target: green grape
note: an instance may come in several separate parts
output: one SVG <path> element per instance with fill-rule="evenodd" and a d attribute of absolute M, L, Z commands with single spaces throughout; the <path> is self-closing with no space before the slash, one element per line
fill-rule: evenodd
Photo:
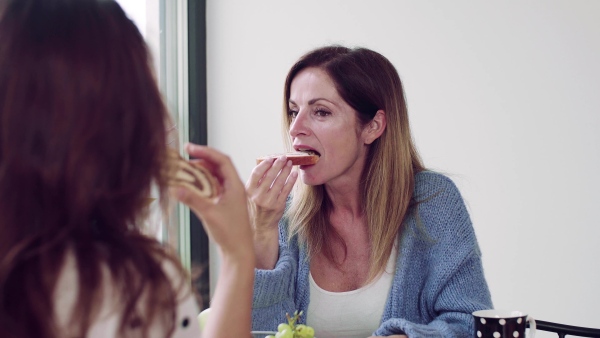
<path fill-rule="evenodd" d="M 275 338 L 294 338 L 294 334 L 292 330 L 288 329 L 283 329 L 283 330 L 278 332 L 275 336 Z"/>
<path fill-rule="evenodd" d="M 296 335 L 294 335 L 298 338 L 313 338 L 314 336 L 314 330 L 312 327 L 302 324 L 300 324 L 296 326 L 295 331 Z"/>
<path fill-rule="evenodd" d="M 308 325 L 302 324 L 296 324 L 299 320 L 303 313 L 301 310 L 299 314 L 297 310 L 292 317 L 287 312 L 286 315 L 287 323 L 282 323 L 278 325 L 278 331 L 274 338 L 314 338 L 314 329 Z"/>
<path fill-rule="evenodd" d="M 278 325 L 277 331 L 280 332 L 284 330 L 285 329 L 289 329 L 287 330 L 293 331 L 293 330 L 289 324 L 282 323 Z"/>

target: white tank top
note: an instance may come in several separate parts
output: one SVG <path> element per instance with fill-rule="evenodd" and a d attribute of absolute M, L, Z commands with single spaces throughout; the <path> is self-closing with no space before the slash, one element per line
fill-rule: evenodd
<path fill-rule="evenodd" d="M 309 272 L 310 288 L 310 300 L 307 312 L 307 325 L 314 328 L 316 338 L 335 338 L 339 337 L 350 338 L 363 338 L 370 337 L 375 330 L 379 328 L 382 316 L 389 292 L 391 288 L 395 271 L 396 255 L 396 248 L 394 248 L 383 273 L 370 283 L 356 290 L 344 292 L 331 292 L 320 288 Z"/>

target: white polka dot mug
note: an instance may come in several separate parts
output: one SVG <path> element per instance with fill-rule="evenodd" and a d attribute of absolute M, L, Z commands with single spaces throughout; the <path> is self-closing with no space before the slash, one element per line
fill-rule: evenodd
<path fill-rule="evenodd" d="M 474 320 L 474 333 L 473 337 L 480 338 L 525 338 L 526 326 L 528 321 L 530 327 L 528 337 L 531 338 L 535 337 L 536 326 L 535 321 L 532 317 L 522 312 L 518 311 L 488 310 L 480 310 L 472 313 Z"/>

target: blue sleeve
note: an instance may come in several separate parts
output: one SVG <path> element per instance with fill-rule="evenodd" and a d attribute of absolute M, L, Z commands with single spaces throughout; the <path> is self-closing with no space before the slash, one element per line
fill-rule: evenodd
<path fill-rule="evenodd" d="M 279 257 L 274 270 L 269 270 L 255 269 L 255 277 L 253 299 L 252 322 L 252 329 L 260 331 L 277 331 L 278 324 L 285 322 L 285 318 L 282 314 L 289 313 L 293 313 L 296 308 L 294 301 L 295 284 L 298 266 L 298 251 L 296 241 L 288 242 L 283 219 L 280 223 L 279 248 Z"/>
<path fill-rule="evenodd" d="M 416 323 L 402 318 L 391 318 L 383 322 L 380 327 L 374 334 L 378 336 L 386 336 L 394 334 L 406 334 L 409 338 L 416 337 L 471 337 L 473 333 L 473 319 L 471 313 L 476 310 L 493 308 L 487 288 L 482 286 L 485 282 L 483 275 L 477 272 L 480 265 L 478 257 L 472 257 L 457 271 L 456 275 L 449 279 L 433 303 L 431 309 L 435 317 L 427 324 Z"/>
<path fill-rule="evenodd" d="M 378 336 L 385 336 L 395 334 L 405 334 L 409 337 L 472 337 L 473 323 L 471 312 L 493 307 L 490 294 L 484 274 L 480 251 L 472 224 L 463 200 L 458 190 L 451 180 L 439 174 L 429 173 L 420 176 L 421 182 L 415 192 L 422 202 L 418 204 L 413 222 L 405 231 L 401 247 L 400 262 L 392 292 L 398 296 L 387 305 L 381 326 L 374 334 Z"/>

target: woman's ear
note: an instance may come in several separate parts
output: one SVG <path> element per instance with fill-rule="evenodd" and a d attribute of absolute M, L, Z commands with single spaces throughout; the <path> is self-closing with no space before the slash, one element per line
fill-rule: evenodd
<path fill-rule="evenodd" d="M 373 118 L 363 129 L 362 133 L 363 139 L 365 144 L 370 144 L 380 137 L 384 131 L 386 127 L 386 116 L 384 110 L 378 110 Z"/>

